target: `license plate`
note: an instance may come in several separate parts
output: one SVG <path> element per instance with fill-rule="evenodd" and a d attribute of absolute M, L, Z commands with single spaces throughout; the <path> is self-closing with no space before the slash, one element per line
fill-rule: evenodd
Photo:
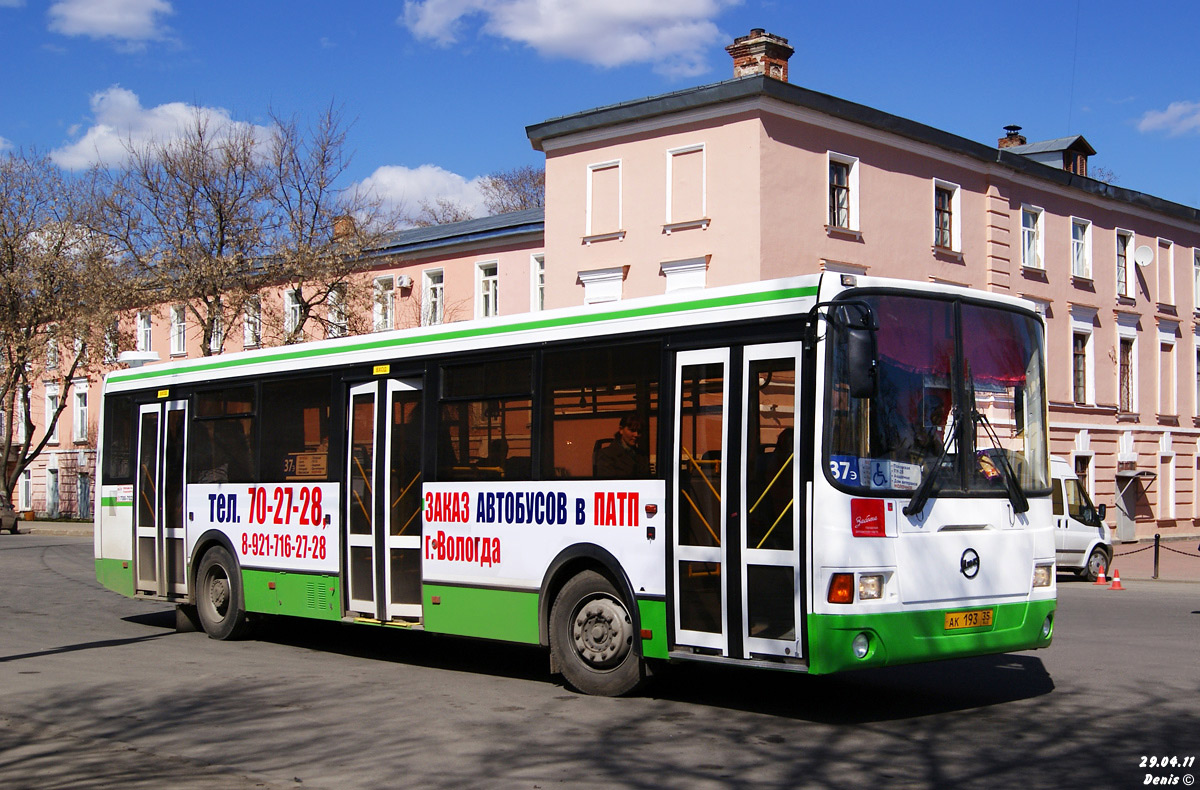
<path fill-rule="evenodd" d="M 993 609 L 984 609 L 976 610 L 946 613 L 944 626 L 945 630 L 952 630 L 968 628 L 989 627 L 993 624 Z"/>

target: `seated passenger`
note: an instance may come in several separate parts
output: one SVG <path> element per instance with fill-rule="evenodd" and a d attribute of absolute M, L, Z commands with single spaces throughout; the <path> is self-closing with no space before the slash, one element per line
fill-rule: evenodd
<path fill-rule="evenodd" d="M 607 479 L 649 478 L 650 471 L 648 458 L 638 447 L 639 438 L 643 430 L 643 422 L 639 417 L 628 415 L 621 418 L 618 429 L 613 440 L 595 451 L 593 464 L 595 477 Z"/>

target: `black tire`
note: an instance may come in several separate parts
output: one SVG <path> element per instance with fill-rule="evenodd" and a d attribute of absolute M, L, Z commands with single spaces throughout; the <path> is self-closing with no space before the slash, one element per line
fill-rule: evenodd
<path fill-rule="evenodd" d="M 1107 570 L 1110 566 L 1110 558 L 1104 548 L 1097 546 L 1092 551 L 1089 556 L 1084 568 L 1079 571 L 1079 576 L 1085 580 L 1091 582 L 1096 581 L 1101 567 Z"/>
<path fill-rule="evenodd" d="M 633 691 L 647 678 L 644 663 L 636 648 L 634 624 L 627 605 L 618 591 L 608 579 L 593 571 L 585 571 L 572 578 L 559 592 L 552 607 L 549 626 L 550 647 L 555 664 L 572 687 L 585 694 L 600 696 L 621 696 Z"/>
<path fill-rule="evenodd" d="M 245 609 L 240 567 L 226 549 L 215 545 L 204 553 L 196 575 L 196 607 L 201 625 L 210 638 L 221 640 L 232 640 L 242 638 L 248 634 L 250 625 Z"/>

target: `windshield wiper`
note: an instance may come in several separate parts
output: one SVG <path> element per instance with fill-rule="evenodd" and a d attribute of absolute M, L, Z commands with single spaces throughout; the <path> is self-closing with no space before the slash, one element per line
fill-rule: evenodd
<path fill-rule="evenodd" d="M 902 510 L 904 515 L 911 516 L 921 512 L 932 494 L 938 474 L 947 455 L 951 442 L 956 440 L 957 435 L 956 431 L 960 412 L 956 406 L 952 411 L 949 430 L 943 434 L 945 439 L 942 450 L 933 466 L 922 479 L 909 502 Z"/>
<path fill-rule="evenodd" d="M 1029 503 L 1021 489 L 1015 473 L 1009 462 L 1007 453 L 1003 448 L 990 422 L 982 412 L 974 410 L 972 414 L 973 421 L 983 424 L 986 433 L 998 455 L 1000 463 L 996 465 L 1004 479 L 1006 491 L 1016 513 L 1023 513 L 1029 511 Z"/>

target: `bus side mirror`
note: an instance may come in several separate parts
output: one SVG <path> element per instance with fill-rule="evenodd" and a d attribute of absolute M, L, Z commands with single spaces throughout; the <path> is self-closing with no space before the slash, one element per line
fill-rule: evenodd
<path fill-rule="evenodd" d="M 847 334 L 848 368 L 850 395 L 855 398 L 871 398 L 875 395 L 877 379 L 877 350 L 874 330 L 864 328 L 852 327 L 845 330 Z"/>

